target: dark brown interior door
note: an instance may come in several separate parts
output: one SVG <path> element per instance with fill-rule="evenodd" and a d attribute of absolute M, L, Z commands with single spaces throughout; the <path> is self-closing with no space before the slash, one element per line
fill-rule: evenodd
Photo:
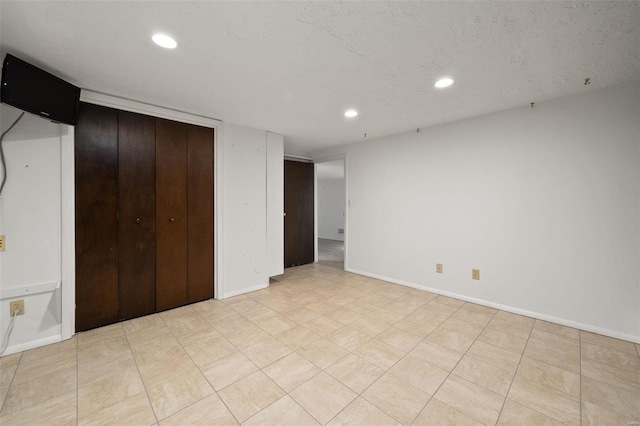
<path fill-rule="evenodd" d="M 119 319 L 123 320 L 153 313 L 156 309 L 156 295 L 155 266 L 156 248 L 155 239 L 156 217 L 155 182 L 156 177 L 155 162 L 155 118 L 143 115 L 120 111 L 119 116 L 119 269 Z"/>
<path fill-rule="evenodd" d="M 180 123 L 161 119 L 157 119 L 156 124 L 156 310 L 160 311 L 183 305 L 188 302 L 187 276 L 187 124 Z"/>
<path fill-rule="evenodd" d="M 213 193 L 214 177 L 213 173 L 214 151 L 214 138 L 213 129 L 190 125 L 187 129 L 188 143 L 188 273 L 188 303 L 213 298 L 213 226 L 214 204 Z"/>
<path fill-rule="evenodd" d="M 118 203 L 118 114 L 116 110 L 94 105 L 82 103 L 79 109 L 78 123 L 75 130 L 76 269 L 76 331 L 83 331 L 118 321 L 118 222 L 117 217 Z"/>
<path fill-rule="evenodd" d="M 314 262 L 314 164 L 292 161 L 284 161 L 284 194 L 285 212 L 284 267 L 290 267 Z"/>

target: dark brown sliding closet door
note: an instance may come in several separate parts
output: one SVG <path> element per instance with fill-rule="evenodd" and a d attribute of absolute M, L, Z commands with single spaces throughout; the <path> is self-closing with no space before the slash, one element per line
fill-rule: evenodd
<path fill-rule="evenodd" d="M 78 123 L 75 130 L 76 269 L 76 331 L 83 331 L 118 321 L 118 139 L 118 114 L 116 110 L 89 104 L 82 103 L 79 110 Z"/>
<path fill-rule="evenodd" d="M 285 268 L 314 262 L 314 164 L 292 161 L 285 161 L 284 170 L 285 234 L 284 248 Z"/>
<path fill-rule="evenodd" d="M 156 309 L 160 311 L 183 305 L 188 302 L 187 276 L 187 132 L 187 125 L 157 118 L 156 126 Z"/>
<path fill-rule="evenodd" d="M 156 309 L 156 273 L 155 266 L 156 248 L 155 239 L 156 217 L 155 182 L 156 177 L 155 160 L 155 118 L 127 112 L 119 111 L 119 218 L 119 293 L 120 307 L 119 318 L 123 320 L 153 313 Z"/>
<path fill-rule="evenodd" d="M 188 303 L 209 299 L 213 297 L 213 205 L 213 186 L 214 182 L 213 169 L 214 156 L 213 151 L 213 129 L 190 125 L 188 129 Z"/>

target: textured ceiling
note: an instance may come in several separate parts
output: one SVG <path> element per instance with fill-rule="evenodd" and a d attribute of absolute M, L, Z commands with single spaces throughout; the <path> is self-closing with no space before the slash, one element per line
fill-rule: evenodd
<path fill-rule="evenodd" d="M 0 48 L 55 73 L 84 88 L 284 134 L 287 151 L 309 152 L 335 145 L 361 141 L 365 132 L 369 138 L 410 130 L 632 80 L 640 79 L 640 2 L 624 2 L 320 2 L 0 2 L 1 31 Z M 158 30 L 175 36 L 180 46 L 171 52 L 153 45 L 149 37 Z M 436 90 L 433 81 L 447 74 L 457 81 L 450 89 Z M 356 108 L 361 115 L 351 120 L 342 117 L 346 108 Z M 581 84 L 585 77 L 591 77 L 591 86 Z"/>

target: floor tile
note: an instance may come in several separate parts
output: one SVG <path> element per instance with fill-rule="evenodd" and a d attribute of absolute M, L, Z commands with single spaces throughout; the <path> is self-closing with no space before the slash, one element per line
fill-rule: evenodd
<path fill-rule="evenodd" d="M 17 367 L 22 355 L 22 352 L 14 354 L 0 357 L 0 369 L 4 369 L 10 367 Z"/>
<path fill-rule="evenodd" d="M 7 389 L 10 385 L 12 382 L 15 373 L 17 369 L 17 364 L 12 366 L 0 369 L 0 389 Z"/>
<path fill-rule="evenodd" d="M 573 328 L 560 325 L 540 320 L 535 320 L 534 329 L 557 335 L 565 338 L 578 341 L 580 338 L 580 330 Z"/>
<path fill-rule="evenodd" d="M 474 311 L 467 310 L 462 308 L 455 312 L 451 317 L 454 318 L 466 321 L 483 327 L 487 325 L 494 315 L 492 314 L 479 313 Z"/>
<path fill-rule="evenodd" d="M 467 354 L 487 363 L 510 372 L 515 373 L 521 358 L 521 356 L 512 352 L 500 348 L 495 346 L 476 341 L 469 350 Z"/>
<path fill-rule="evenodd" d="M 301 324 L 312 320 L 320 315 L 319 313 L 310 309 L 303 307 L 301 307 L 294 310 L 288 312 L 283 315 L 289 319 Z"/>
<path fill-rule="evenodd" d="M 541 425 L 539 426 L 562 426 L 562 423 L 515 402 L 511 400 L 507 400 L 505 404 L 497 424 L 500 426 Z"/>
<path fill-rule="evenodd" d="M 237 348 L 241 350 L 260 342 L 267 340 L 271 337 L 269 334 L 258 327 L 253 325 L 243 329 L 236 332 L 231 333 L 225 336 L 228 342 L 229 342 Z"/>
<path fill-rule="evenodd" d="M 463 353 L 454 351 L 434 343 L 429 342 L 425 340 L 419 344 L 412 350 L 409 353 L 409 355 L 422 359 L 447 371 L 452 371 L 463 356 Z"/>
<path fill-rule="evenodd" d="M 627 417 L 635 419 L 640 419 L 640 392 L 636 391 L 630 391 L 617 386 L 584 377 L 582 380 L 582 401 L 590 403 Z"/>
<path fill-rule="evenodd" d="M 417 416 L 429 400 L 430 396 L 400 379 L 388 373 L 386 373 L 365 391 L 361 394 L 365 399 L 404 425 L 410 424 Z"/>
<path fill-rule="evenodd" d="M 191 405 L 159 422 L 160 426 L 180 426 L 184 425 L 195 426 L 204 426 L 215 425 L 230 426 L 238 424 L 231 413 L 217 395 L 213 394 L 192 405 Z"/>
<path fill-rule="evenodd" d="M 310 426 L 319 424 L 316 420 L 289 396 L 287 395 L 281 398 L 246 421 L 242 425 L 251 426 L 265 426 L 288 425 Z"/>
<path fill-rule="evenodd" d="M 387 370 L 390 368 L 403 357 L 405 353 L 396 348 L 388 345 L 375 339 L 371 339 L 371 340 L 354 351 L 354 353 L 382 369 Z"/>
<path fill-rule="evenodd" d="M 194 341 L 183 346 L 185 350 L 197 366 L 203 366 L 238 351 L 226 338 L 220 335 L 216 335 L 212 337 L 202 337 L 201 340 Z"/>
<path fill-rule="evenodd" d="M 434 299 L 423 305 L 423 308 L 443 314 L 447 316 L 450 316 L 459 309 L 459 307 L 453 306 L 443 303 L 439 302 L 438 300 Z"/>
<path fill-rule="evenodd" d="M 442 402 L 482 423 L 489 424 L 495 424 L 499 416 L 505 398 L 498 394 L 452 374 L 441 386 L 434 397 Z"/>
<path fill-rule="evenodd" d="M 453 371 L 454 374 L 462 378 L 475 384 L 490 390 L 502 396 L 506 396 L 509 390 L 514 373 L 494 366 L 469 355 L 465 355 Z"/>
<path fill-rule="evenodd" d="M 602 407 L 588 402 L 582 402 L 582 425 L 587 426 L 618 425 L 632 425 L 637 424 L 638 421 L 620 414 L 613 412 Z"/>
<path fill-rule="evenodd" d="M 524 377 L 568 394 L 578 398 L 580 397 L 580 375 L 527 357 L 524 357 L 521 361 L 517 374 Z"/>
<path fill-rule="evenodd" d="M 407 355 L 394 365 L 389 371 L 389 373 L 403 380 L 416 388 L 421 390 L 430 396 L 434 394 L 450 373 L 427 362 L 409 355 Z"/>
<path fill-rule="evenodd" d="M 629 371 L 598 362 L 589 360 L 583 360 L 581 364 L 581 368 L 582 378 L 586 377 L 631 391 L 636 392 L 640 395 L 640 374 Z"/>
<path fill-rule="evenodd" d="M 1 414 L 4 415 L 24 409 L 44 402 L 50 399 L 58 397 L 71 391 L 75 391 L 77 387 L 77 376 L 75 364 L 70 364 L 66 369 L 43 375 L 39 377 L 32 377 L 30 380 L 15 384 L 16 378 L 7 393 Z M 20 364 L 17 371 L 20 372 Z"/>
<path fill-rule="evenodd" d="M 513 382 L 508 398 L 529 408 L 563 423 L 571 425 L 576 425 L 580 423 L 580 400 L 565 393 L 548 387 L 520 376 L 516 376 Z"/>
<path fill-rule="evenodd" d="M 236 352 L 200 368 L 206 378 L 216 391 L 218 391 L 235 382 L 259 370 L 245 355 L 240 352 Z"/>
<path fill-rule="evenodd" d="M 527 343 L 527 339 L 515 336 L 495 330 L 488 328 L 486 328 L 477 339 L 477 341 L 492 345 L 509 351 L 521 355 L 524 351 Z"/>
<path fill-rule="evenodd" d="M 323 316 L 319 316 L 301 325 L 313 331 L 319 335 L 324 337 L 333 332 L 343 327 L 343 324 L 325 317 Z"/>
<path fill-rule="evenodd" d="M 376 336 L 376 339 L 382 342 L 399 349 L 404 352 L 409 352 L 419 343 L 424 339 L 420 337 L 412 334 L 408 332 L 395 327 L 390 327 Z"/>
<path fill-rule="evenodd" d="M 440 401 L 433 397 L 412 424 L 416 426 L 446 425 L 455 426 L 481 426 L 482 424 L 463 413 Z"/>
<path fill-rule="evenodd" d="M 411 319 L 411 314 L 402 320 L 396 323 L 393 327 L 415 335 L 423 339 L 431 334 L 435 330 L 438 328 L 441 323 L 439 322 L 432 322 L 418 321 Z"/>
<path fill-rule="evenodd" d="M 317 366 L 321 369 L 325 369 L 348 354 L 346 350 L 325 339 L 321 339 L 297 351 L 303 357 Z"/>
<path fill-rule="evenodd" d="M 367 316 L 364 316 L 353 322 L 349 324 L 350 327 L 372 337 L 376 335 L 389 328 L 389 325 L 383 321 L 377 320 Z"/>
<path fill-rule="evenodd" d="M 367 314 L 366 316 L 375 320 L 384 322 L 388 325 L 392 325 L 403 319 L 406 316 L 383 307 Z"/>
<path fill-rule="evenodd" d="M 621 351 L 607 347 L 595 345 L 587 343 L 583 343 L 581 353 L 582 359 L 595 361 L 615 367 L 636 373 L 640 373 L 640 357 L 636 355 L 623 351 Z"/>
<path fill-rule="evenodd" d="M 78 416 L 83 417 L 138 394 L 146 392 L 145 391 L 142 381 L 138 373 L 137 369 L 131 369 L 78 389 Z"/>
<path fill-rule="evenodd" d="M 254 323 L 263 330 L 268 333 L 272 335 L 276 335 L 299 325 L 294 321 L 287 319 L 285 316 L 279 315 L 271 318 L 261 320 Z"/>
<path fill-rule="evenodd" d="M 297 350 L 320 339 L 321 336 L 305 327 L 299 325 L 275 336 L 278 340 L 286 345 L 293 350 Z"/>
<path fill-rule="evenodd" d="M 292 353 L 285 357 L 263 369 L 263 372 L 268 376 L 286 392 L 290 392 L 320 372 L 320 369 L 296 353 Z"/>
<path fill-rule="evenodd" d="M 137 369 L 132 353 L 128 351 L 110 357 L 106 360 L 84 361 L 79 352 L 78 357 L 78 387 L 84 387 L 96 382 L 132 369 Z"/>
<path fill-rule="evenodd" d="M 327 374 L 322 372 L 290 393 L 290 396 L 308 412 L 321 424 L 325 424 L 357 397 L 357 394 Z"/>
<path fill-rule="evenodd" d="M 637 356 L 637 353 L 634 349 L 634 344 L 630 342 L 601 335 L 584 331 L 581 331 L 581 342 L 604 347 L 618 351 L 627 353 L 633 355 L 635 352 Z"/>
<path fill-rule="evenodd" d="M 273 337 L 269 338 L 242 350 L 243 353 L 255 364 L 260 368 L 262 368 L 278 360 L 292 352 L 291 349 Z"/>
<path fill-rule="evenodd" d="M 362 393 L 365 389 L 379 378 L 385 371 L 354 354 L 349 354 L 326 369 L 326 372 L 350 388 L 357 393 Z"/>
<path fill-rule="evenodd" d="M 73 336 L 72 338 L 58 343 L 51 344 L 23 352 L 21 359 L 21 363 L 28 363 L 35 360 L 49 357 L 55 355 L 61 358 L 64 354 L 68 355 L 75 356 L 77 349 L 77 337 Z"/>
<path fill-rule="evenodd" d="M 502 311 L 498 311 L 492 319 L 487 325 L 488 328 L 521 338 L 528 339 L 530 333 L 533 327 L 534 321 L 533 319 L 510 313 Z"/>
<path fill-rule="evenodd" d="M 474 342 L 476 338 L 475 336 L 471 336 L 465 333 L 445 328 L 442 325 L 430 334 L 426 339 L 428 341 L 450 349 L 459 352 L 465 352 Z"/>
<path fill-rule="evenodd" d="M 64 374 L 70 371 L 75 371 L 77 364 L 77 353 L 66 351 L 64 352 L 43 357 L 33 358 L 27 361 L 21 359 L 13 379 L 13 385 L 24 383 L 28 381 L 39 379 L 44 376 L 49 376 L 57 373 Z"/>
<path fill-rule="evenodd" d="M 341 324 L 346 325 L 360 318 L 361 314 L 352 310 L 348 308 L 342 308 L 327 313 L 324 315 L 325 317 L 341 323 Z"/>
<path fill-rule="evenodd" d="M 77 399 L 75 389 L 74 391 L 66 393 L 45 401 L 39 404 L 32 405 L 27 408 L 12 413 L 7 415 L 0 416 L 0 423 L 7 426 L 30 425 L 46 424 L 49 425 L 60 425 L 75 424 L 76 420 Z"/>
<path fill-rule="evenodd" d="M 172 374 L 167 376 L 157 376 L 149 380 L 145 380 L 145 386 L 155 414 L 157 419 L 161 420 L 189 406 L 214 393 L 213 389 L 199 370 L 194 366 L 183 366 Z"/>
<path fill-rule="evenodd" d="M 400 426 L 398 422 L 376 407 L 361 397 L 358 397 L 327 424 L 330 426 L 368 426 L 372 425 L 381 426 Z"/>
<path fill-rule="evenodd" d="M 344 326 L 328 335 L 326 339 L 349 351 L 353 351 L 371 340 L 371 336 L 356 330 L 348 326 Z"/>
<path fill-rule="evenodd" d="M 221 390 L 218 394 L 239 422 L 243 422 L 285 395 L 285 392 L 280 388 L 263 373 L 259 371 Z"/>

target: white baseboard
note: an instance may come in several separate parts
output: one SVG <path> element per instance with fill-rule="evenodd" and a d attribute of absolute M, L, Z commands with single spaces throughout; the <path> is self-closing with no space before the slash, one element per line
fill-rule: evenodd
<path fill-rule="evenodd" d="M 32 349 L 51 344 L 60 342 L 63 340 L 60 332 L 59 334 L 19 344 L 13 345 L 8 346 L 6 350 L 2 355 L 3 356 L 10 355 L 16 353 L 21 352 Z"/>
<path fill-rule="evenodd" d="M 426 291 L 445 296 L 450 297 L 488 307 L 554 323 L 619 339 L 636 343 L 640 343 L 640 336 L 637 336 L 574 321 L 535 312 L 496 303 L 438 289 L 379 275 L 345 267 L 345 271 L 357 274 L 412 288 Z"/>
<path fill-rule="evenodd" d="M 269 286 L 268 282 L 267 284 L 263 284 L 236 291 L 225 293 L 222 298 L 223 299 L 224 299 L 236 296 L 255 291 L 264 289 L 269 287 Z"/>

